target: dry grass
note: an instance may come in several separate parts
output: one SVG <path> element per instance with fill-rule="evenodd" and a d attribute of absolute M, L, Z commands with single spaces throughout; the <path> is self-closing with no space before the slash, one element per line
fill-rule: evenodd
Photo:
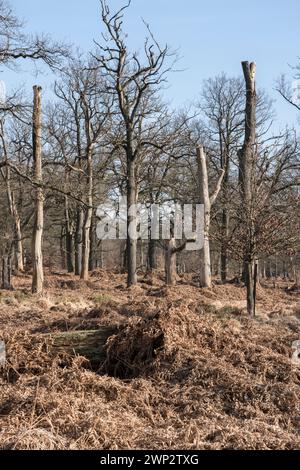
<path fill-rule="evenodd" d="M 247 319 L 244 310 L 244 289 L 232 285 L 216 287 L 207 291 L 196 288 L 191 278 L 182 279 L 176 288 L 165 288 L 159 278 L 144 281 L 137 287 L 127 290 L 124 276 L 97 270 L 88 283 L 82 283 L 67 274 L 48 276 L 44 298 L 33 298 L 29 292 L 29 278 L 16 279 L 16 292 L 1 293 L 0 314 L 0 339 L 7 341 L 8 365 L 0 371 L 0 449 L 7 449 L 234 449 L 300 449 L 300 369 L 291 365 L 291 343 L 300 338 L 300 322 L 297 316 L 300 294 L 287 292 L 284 283 L 275 289 L 269 286 L 259 288 L 258 318 L 253 321 Z M 44 332 L 97 328 L 101 324 L 119 324 L 120 332 L 108 341 L 106 362 L 99 371 L 92 371 L 83 357 L 52 358 Z"/>

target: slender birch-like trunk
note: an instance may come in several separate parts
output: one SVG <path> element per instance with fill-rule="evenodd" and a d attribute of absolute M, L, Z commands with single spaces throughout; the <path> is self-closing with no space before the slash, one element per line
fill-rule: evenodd
<path fill-rule="evenodd" d="M 35 209 L 35 216 L 33 232 L 32 245 L 33 270 L 32 287 L 32 293 L 41 294 L 43 290 L 43 283 L 44 279 L 43 268 L 42 243 L 44 219 L 44 199 L 42 187 L 37 186 L 36 190 Z M 34 172 L 34 179 L 37 184 L 42 184 L 42 148 L 41 143 L 42 121 L 41 98 L 41 87 L 37 86 L 34 86 L 34 98 L 33 121 L 33 150 Z"/>

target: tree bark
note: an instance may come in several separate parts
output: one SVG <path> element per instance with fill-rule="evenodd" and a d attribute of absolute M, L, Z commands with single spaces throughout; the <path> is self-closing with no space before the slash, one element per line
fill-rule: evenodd
<path fill-rule="evenodd" d="M 106 358 L 105 346 L 108 338 L 117 333 L 117 327 L 111 326 L 101 326 L 98 330 L 86 331 L 72 331 L 56 333 L 52 333 L 49 335 L 49 348 L 50 352 L 53 356 L 57 356 L 65 354 L 76 355 L 82 356 L 89 360 L 92 366 L 96 366 L 102 363 Z"/>
<path fill-rule="evenodd" d="M 61 269 L 64 270 L 66 269 L 66 261 L 65 242 L 65 224 L 63 224 L 61 228 L 60 241 L 60 246 L 61 264 Z"/>
<path fill-rule="evenodd" d="M 95 220 L 95 216 L 93 215 L 91 223 L 90 238 L 90 246 L 89 267 L 89 271 L 94 271 L 97 267 L 97 240 L 96 231 Z"/>
<path fill-rule="evenodd" d="M 212 284 L 211 273 L 211 264 L 210 245 L 209 241 L 210 221 L 211 204 L 210 200 L 208 184 L 208 176 L 207 171 L 206 156 L 203 147 L 198 147 L 197 150 L 198 175 L 199 177 L 200 199 L 200 204 L 204 204 L 204 245 L 201 251 L 200 281 L 200 287 L 206 288 L 210 288 Z"/>
<path fill-rule="evenodd" d="M 66 234 L 66 253 L 67 267 L 68 273 L 73 273 L 74 271 L 74 262 L 73 264 L 74 249 L 73 232 L 71 231 L 67 231 Z"/>
<path fill-rule="evenodd" d="M 85 95 L 81 94 L 81 103 L 85 118 L 85 130 L 87 142 L 86 151 L 86 177 L 87 183 L 86 187 L 87 195 L 87 207 L 85 208 L 85 212 L 83 228 L 83 236 L 82 259 L 81 273 L 80 278 L 83 280 L 88 280 L 89 274 L 90 243 L 90 235 L 93 213 L 93 150 L 95 143 L 93 139 L 93 132 L 90 109 Z"/>
<path fill-rule="evenodd" d="M 15 265 L 17 272 L 24 272 L 23 249 L 21 222 L 18 210 L 16 205 L 14 196 L 13 192 L 11 188 L 10 179 L 10 170 L 7 166 L 6 178 L 7 188 L 7 194 L 10 213 L 13 219 L 14 227 L 14 243 L 15 261 Z"/>
<path fill-rule="evenodd" d="M 157 268 L 157 241 L 153 239 L 150 239 L 148 247 L 148 267 L 150 271 L 156 270 Z"/>
<path fill-rule="evenodd" d="M 40 186 L 36 188 L 35 212 L 35 216 L 33 232 L 32 247 L 33 268 L 32 293 L 41 294 L 43 290 L 43 283 L 44 279 L 43 268 L 42 243 L 44 219 L 44 201 L 43 190 Z M 41 135 L 42 122 L 41 109 L 41 87 L 34 86 L 34 99 L 33 122 L 33 149 L 34 171 L 34 178 L 36 183 L 42 183 L 42 158 Z"/>
<path fill-rule="evenodd" d="M 245 278 L 247 290 L 247 311 L 250 316 L 254 316 L 255 312 L 254 283 L 254 275 L 253 264 L 255 255 L 254 232 L 252 212 L 252 204 L 255 180 L 255 168 L 256 164 L 255 151 L 256 129 L 256 92 L 255 79 L 256 67 L 255 63 L 243 62 L 242 65 L 246 87 L 245 133 L 244 142 L 243 147 L 239 154 L 239 168 L 240 180 L 243 204 L 243 209 L 246 235 L 244 252 L 245 274 Z"/>
<path fill-rule="evenodd" d="M 80 276 L 81 272 L 82 262 L 82 251 L 83 235 L 83 231 L 84 215 L 83 210 L 81 206 L 78 206 L 77 209 L 76 223 L 75 242 L 75 275 L 76 275 Z"/>
<path fill-rule="evenodd" d="M 65 224 L 66 230 L 65 228 L 66 234 L 66 255 L 67 267 L 68 273 L 74 273 L 74 265 L 73 261 L 74 253 L 73 227 L 73 224 L 70 216 L 69 197 L 65 195 Z M 67 190 L 69 186 L 69 169 L 66 169 L 65 175 L 66 189 Z"/>
<path fill-rule="evenodd" d="M 128 229 L 127 238 L 127 264 L 128 276 L 127 283 L 128 287 L 137 284 L 137 241 L 136 237 L 130 235 L 130 227 L 133 232 L 136 231 L 137 223 L 136 211 L 135 210 L 137 199 L 136 169 L 135 163 L 131 156 L 127 162 L 127 223 L 128 224 L 127 231 Z"/>
<path fill-rule="evenodd" d="M 230 158 L 226 157 L 223 190 L 225 205 L 222 211 L 222 224 L 221 228 L 222 232 L 221 249 L 221 282 L 226 284 L 228 276 L 228 249 L 229 223 L 229 211 L 227 206 L 229 175 L 229 159 Z"/>
<path fill-rule="evenodd" d="M 23 272 L 24 270 L 23 247 L 22 236 L 21 221 L 17 205 L 15 201 L 14 193 L 11 186 L 11 173 L 9 165 L 7 164 L 5 178 L 6 184 L 7 195 L 9 211 L 11 216 L 13 220 L 14 228 L 14 239 L 13 241 L 15 257 L 15 265 L 17 272 Z M 6 163 L 9 163 L 8 161 L 9 157 L 4 134 L 4 126 L 2 120 L 0 123 L 1 133 L 1 137 L 3 149 L 4 156 Z"/>
<path fill-rule="evenodd" d="M 85 211 L 85 216 L 83 228 L 83 246 L 82 259 L 81 276 L 80 276 L 82 280 L 88 280 L 89 274 L 89 268 L 90 246 L 90 234 L 93 212 L 93 175 L 92 152 L 91 148 L 88 153 L 87 160 L 87 177 L 88 181 L 87 185 L 88 189 L 88 207 Z"/>
<path fill-rule="evenodd" d="M 1 285 L 1 289 L 6 290 L 12 290 L 11 277 L 11 260 L 10 256 L 3 256 L 2 259 L 2 274 Z"/>
<path fill-rule="evenodd" d="M 166 247 L 165 254 L 165 266 L 166 280 L 166 284 L 172 286 L 176 285 L 177 270 L 176 255 L 177 252 L 176 247 L 176 242 L 175 238 L 171 238 L 168 242 L 167 249 Z"/>

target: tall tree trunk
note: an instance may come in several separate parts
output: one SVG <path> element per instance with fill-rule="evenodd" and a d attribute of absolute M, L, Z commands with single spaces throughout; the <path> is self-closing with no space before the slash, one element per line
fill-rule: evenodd
<path fill-rule="evenodd" d="M 16 268 L 18 272 L 24 272 L 24 257 L 23 246 L 22 237 L 21 222 L 19 217 L 17 216 L 15 219 L 15 258 Z"/>
<path fill-rule="evenodd" d="M 226 283 L 228 278 L 228 250 L 227 248 L 229 228 L 229 217 L 228 210 L 224 209 L 222 213 L 222 231 L 221 252 L 221 281 L 222 283 Z"/>
<path fill-rule="evenodd" d="M 11 257 L 8 255 L 6 255 L 2 257 L 2 274 L 1 285 L 1 289 L 6 290 L 12 290 L 11 279 Z"/>
<path fill-rule="evenodd" d="M 24 272 L 23 249 L 21 222 L 18 210 L 15 201 L 13 192 L 11 191 L 10 180 L 10 171 L 7 166 L 7 193 L 10 211 L 11 217 L 12 215 L 14 226 L 14 242 L 15 262 L 16 270 L 19 272 Z"/>
<path fill-rule="evenodd" d="M 165 266 L 166 280 L 166 284 L 172 286 L 176 285 L 177 270 L 177 266 L 176 259 L 177 259 L 176 252 L 177 254 L 176 247 L 176 242 L 175 238 L 171 238 L 168 242 L 167 249 L 166 247 L 165 254 Z"/>
<path fill-rule="evenodd" d="M 61 266 L 62 270 L 65 270 L 66 268 L 66 259 L 65 240 L 65 228 L 64 223 L 61 229 L 60 240 L 60 248 L 61 262 Z"/>
<path fill-rule="evenodd" d="M 244 142 L 243 147 L 239 154 L 239 169 L 243 206 L 245 229 L 246 234 L 244 254 L 247 294 L 247 311 L 250 316 L 254 316 L 255 312 L 254 283 L 254 273 L 253 264 L 255 255 L 254 234 L 252 211 L 252 205 L 255 180 L 255 168 L 256 164 L 255 151 L 256 129 L 256 92 L 255 79 L 256 67 L 255 63 L 243 62 L 242 64 L 246 87 L 245 133 Z"/>
<path fill-rule="evenodd" d="M 88 199 L 87 197 L 88 206 L 85 210 L 85 215 L 83 229 L 83 249 L 82 256 L 81 279 L 88 280 L 89 274 L 89 267 L 90 245 L 90 234 L 93 212 L 93 174 L 92 151 L 91 146 L 88 151 L 87 160 L 87 177 Z"/>
<path fill-rule="evenodd" d="M 221 248 L 221 282 L 226 284 L 228 276 L 228 247 L 229 225 L 229 211 L 227 205 L 228 190 L 229 170 L 229 164 L 227 161 L 225 169 L 224 182 L 223 189 L 225 204 L 225 206 L 222 211 L 222 225 L 221 229 L 222 233 Z"/>
<path fill-rule="evenodd" d="M 151 238 L 149 241 L 148 248 L 148 267 L 150 271 L 156 270 L 157 268 L 157 241 Z"/>
<path fill-rule="evenodd" d="M 197 152 L 198 174 L 199 178 L 200 200 L 200 204 L 204 204 L 204 243 L 203 248 L 201 251 L 200 281 L 200 286 L 206 288 L 210 288 L 212 284 L 211 273 L 211 263 L 210 244 L 209 240 L 210 224 L 210 219 L 211 205 L 209 193 L 208 180 L 206 157 L 203 147 L 198 147 Z"/>
<path fill-rule="evenodd" d="M 44 279 L 43 268 L 42 245 L 44 218 L 44 200 L 42 187 L 36 187 L 35 216 L 33 232 L 32 247 L 33 268 L 32 291 L 34 293 L 41 294 L 43 290 L 43 283 Z M 41 111 L 41 87 L 34 86 L 34 99 L 33 122 L 33 149 L 34 171 L 34 178 L 36 183 L 41 184 L 42 182 L 42 158 L 41 135 L 42 122 Z"/>
<path fill-rule="evenodd" d="M 90 234 L 90 246 L 89 267 L 89 271 L 94 271 L 97 267 L 97 243 L 96 226 L 95 221 L 96 223 L 95 217 L 95 213 L 92 218 Z"/>
<path fill-rule="evenodd" d="M 74 251 L 73 228 L 73 223 L 70 216 L 69 197 L 65 195 L 65 215 L 66 237 L 66 251 L 67 269 L 69 273 L 74 273 L 74 265 L 73 261 Z M 69 169 L 66 169 L 65 175 L 66 189 L 67 191 L 69 187 Z"/>
<path fill-rule="evenodd" d="M 22 235 L 21 222 L 18 209 L 15 200 L 14 193 L 11 186 L 11 174 L 9 164 L 6 167 L 6 172 L 5 176 L 8 204 L 10 214 L 13 220 L 14 230 L 14 239 L 15 267 L 18 272 L 23 272 L 24 270 L 23 248 Z M 5 161 L 8 163 L 9 156 L 4 135 L 4 128 L 3 121 L 0 122 L 1 133 L 1 137 L 4 155 Z"/>
<path fill-rule="evenodd" d="M 103 248 L 103 244 L 102 240 L 99 244 L 99 263 L 98 268 L 99 266 L 102 270 L 104 267 L 104 263 Z"/>
<path fill-rule="evenodd" d="M 67 231 L 66 234 L 66 253 L 67 267 L 68 273 L 73 273 L 74 271 L 73 257 L 74 253 L 74 247 L 73 232 Z"/>
<path fill-rule="evenodd" d="M 136 235 L 137 221 L 136 210 L 137 196 L 136 173 L 136 168 L 135 163 L 132 158 L 128 158 L 127 165 L 127 222 L 128 226 L 127 241 L 127 264 L 128 276 L 127 283 L 128 287 L 137 284 L 137 242 Z"/>
<path fill-rule="evenodd" d="M 84 213 L 81 205 L 77 207 L 76 222 L 75 243 L 75 274 L 79 276 L 80 276 L 81 272 L 82 262 L 82 251 L 83 235 Z"/>

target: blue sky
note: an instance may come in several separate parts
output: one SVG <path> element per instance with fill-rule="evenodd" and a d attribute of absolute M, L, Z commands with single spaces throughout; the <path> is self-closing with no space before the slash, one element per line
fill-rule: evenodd
<path fill-rule="evenodd" d="M 169 87 L 165 92 L 166 96 L 175 106 L 182 106 L 187 102 L 193 102 L 199 93 L 202 80 L 224 71 L 229 75 L 237 76 L 241 74 L 241 60 L 255 60 L 257 64 L 257 80 L 259 86 L 265 88 L 276 101 L 275 105 L 278 115 L 276 126 L 297 123 L 296 112 L 279 98 L 274 90 L 274 82 L 281 73 L 291 74 L 288 64 L 295 64 L 300 54 L 300 0 L 253 0 L 247 3 L 240 0 L 204 0 L 132 0 L 132 4 L 126 15 L 125 24 L 130 45 L 137 50 L 142 44 L 145 32 L 141 17 L 148 22 L 159 41 L 167 43 L 174 49 L 179 48 L 181 59 L 177 67 L 184 71 L 170 74 Z M 84 51 L 91 49 L 93 39 L 100 39 L 101 30 L 99 0 L 12 0 L 11 3 L 17 14 L 26 21 L 27 31 L 49 33 L 56 39 L 64 40 L 75 44 Z M 37 82 L 48 88 L 51 80 L 50 75 L 34 76 L 32 67 L 25 65 L 17 73 L 4 70 L 1 74 L 9 89 L 23 82 L 29 90 L 31 85 Z M 109 4 L 113 10 L 123 4 L 122 0 L 110 0 Z"/>

